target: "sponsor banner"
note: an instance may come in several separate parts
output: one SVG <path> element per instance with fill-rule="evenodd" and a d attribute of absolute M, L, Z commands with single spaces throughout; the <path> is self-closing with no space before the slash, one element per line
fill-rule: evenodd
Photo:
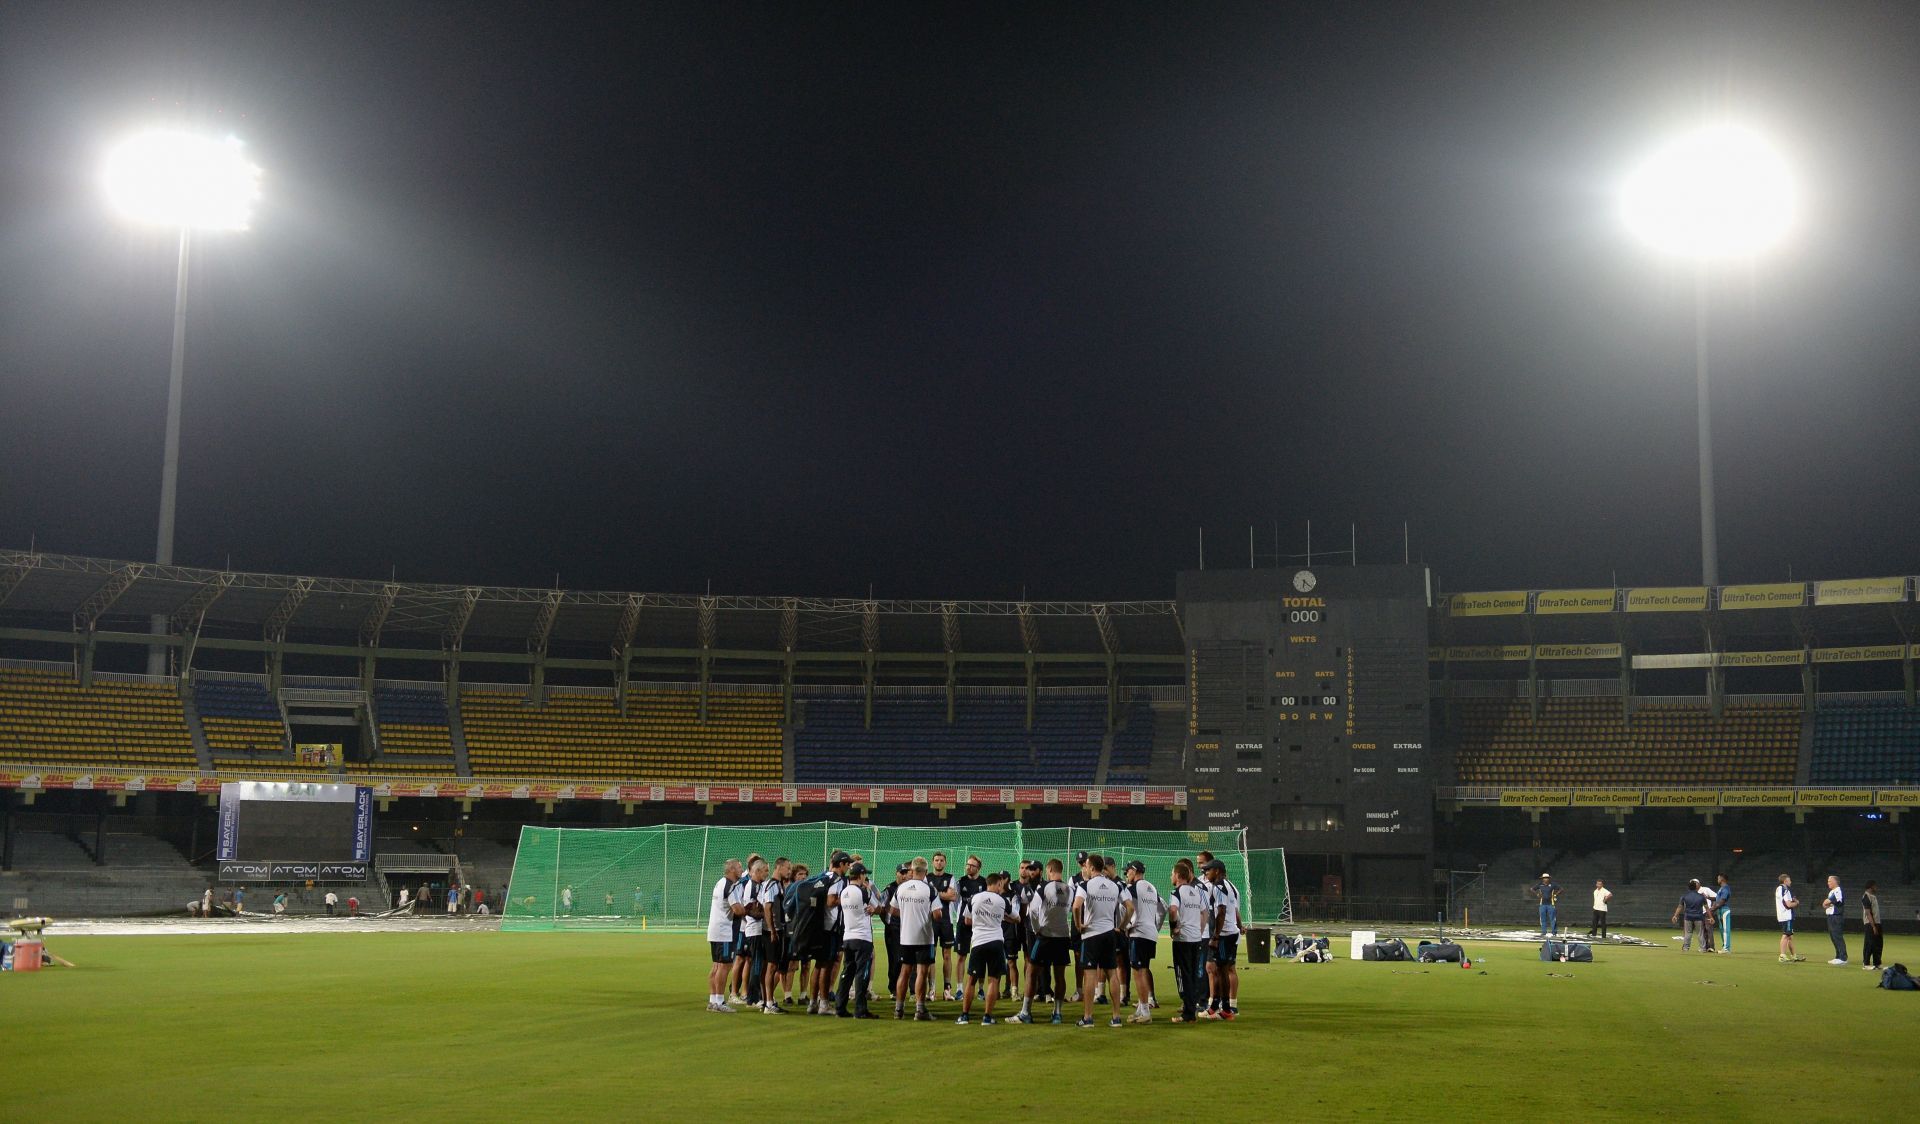
<path fill-rule="evenodd" d="M 1538 615 L 1551 615 L 1609 613 L 1615 609 L 1615 589 L 1546 590 L 1536 594 L 1534 612 Z"/>
<path fill-rule="evenodd" d="M 839 803 L 837 790 L 833 790 L 821 787 L 802 787 L 794 790 L 796 801 L 802 803 Z"/>
<path fill-rule="evenodd" d="M 1624 609 L 1628 612 L 1664 612 L 1703 611 L 1707 608 L 1708 594 L 1706 587 L 1646 587 L 1626 590 Z"/>
<path fill-rule="evenodd" d="M 1765 583 L 1725 586 L 1720 589 L 1718 607 L 1723 610 L 1773 609 L 1803 607 L 1806 603 L 1806 587 L 1804 583 Z"/>
<path fill-rule="evenodd" d="M 127 791 L 131 782 L 137 782 L 140 778 L 131 778 L 126 776 L 110 774 L 94 774 L 86 779 L 86 787 L 96 791 Z"/>
<path fill-rule="evenodd" d="M 79 777 L 75 774 L 56 772 L 44 772 L 39 775 L 39 787 L 44 790 L 71 789 L 75 787 Z"/>
<path fill-rule="evenodd" d="M 1880 789 L 1874 793 L 1874 803 L 1881 808 L 1905 808 L 1920 807 L 1920 789 Z"/>
<path fill-rule="evenodd" d="M 0 770 L 0 788 L 18 788 L 23 787 L 27 776 L 25 773 L 8 770 Z"/>
<path fill-rule="evenodd" d="M 1632 668 L 1639 669 L 1709 668 L 1714 660 L 1710 653 L 1672 653 L 1670 654 L 1637 654 L 1632 657 Z"/>
<path fill-rule="evenodd" d="M 219 803 L 216 850 L 216 859 L 223 864 L 237 856 L 237 819 L 240 802 L 240 785 L 236 783 L 229 787 L 224 785 Z"/>
<path fill-rule="evenodd" d="M 1537 807 L 1554 807 L 1569 806 L 1572 794 L 1571 790 L 1561 789 L 1548 790 L 1534 789 L 1525 790 L 1503 790 L 1500 795 L 1500 806 Z"/>
<path fill-rule="evenodd" d="M 1791 650 L 1724 652 L 1718 654 L 1717 661 L 1720 667 L 1801 666 L 1805 661 L 1805 651 Z"/>
<path fill-rule="evenodd" d="M 1813 649 L 1813 663 L 1832 663 L 1878 661 L 1884 660 L 1891 661 L 1903 659 L 1907 655 L 1905 645 L 1887 645 Z"/>
<path fill-rule="evenodd" d="M 301 882 L 360 882 L 368 878 L 369 864 L 365 862 L 297 862 L 275 861 L 238 861 L 220 860 L 218 864 L 218 880 L 224 882 L 246 883 Z"/>
<path fill-rule="evenodd" d="M 1530 650 L 1528 645 L 1487 645 L 1483 646 L 1451 646 L 1446 649 L 1448 661 L 1471 662 L 1523 661 L 1528 660 Z"/>
<path fill-rule="evenodd" d="M 354 859 L 362 864 L 372 859 L 373 815 L 372 794 L 370 789 L 363 786 L 356 789 L 356 802 L 354 837 Z"/>
<path fill-rule="evenodd" d="M 1536 660 L 1618 660 L 1623 650 L 1621 643 L 1595 643 L 1591 644 L 1561 644 L 1537 645 L 1534 650 Z"/>
<path fill-rule="evenodd" d="M 1457 593 L 1452 595 L 1449 602 L 1449 615 L 1459 617 L 1515 615 L 1526 613 L 1528 597 L 1526 590 L 1482 593 Z"/>
<path fill-rule="evenodd" d="M 1578 807 L 1596 807 L 1641 806 L 1644 795 L 1643 791 L 1634 789 L 1594 789 L 1590 790 L 1575 790 L 1572 795 L 1572 805 Z"/>
<path fill-rule="evenodd" d="M 1719 803 L 1719 792 L 1714 790 L 1667 789 L 1665 790 L 1650 790 L 1645 793 L 1645 807 L 1716 807 Z"/>
<path fill-rule="evenodd" d="M 957 803 L 959 790 L 952 788 L 933 788 L 926 790 L 928 803 L 953 804 Z"/>
<path fill-rule="evenodd" d="M 1853 605 L 1903 602 L 1906 598 L 1906 577 L 1888 577 L 1886 578 L 1852 579 L 1815 582 L 1814 587 L 1814 605 Z"/>
<path fill-rule="evenodd" d="M 1728 808 L 1741 807 L 1786 807 L 1794 804 L 1794 791 L 1790 789 L 1739 789 L 1735 790 L 1721 790 L 1719 795 L 1721 805 Z"/>
<path fill-rule="evenodd" d="M 1808 788 L 1796 790 L 1796 803 L 1801 806 L 1812 807 L 1864 807 L 1873 804 L 1874 793 L 1870 790 L 1818 789 Z"/>

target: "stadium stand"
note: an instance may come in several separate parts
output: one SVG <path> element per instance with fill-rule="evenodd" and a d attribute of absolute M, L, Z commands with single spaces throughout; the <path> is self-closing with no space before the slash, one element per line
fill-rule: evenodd
<path fill-rule="evenodd" d="M 216 766 L 243 766 L 270 761 L 275 767 L 301 767 L 289 754 L 287 733 L 279 706 L 262 682 L 240 679 L 215 678 L 202 675 L 193 679 L 194 706 Z"/>
<path fill-rule="evenodd" d="M 1460 785 L 1602 784 L 1607 785 L 1793 785 L 1802 717 L 1801 706 L 1788 702 L 1734 703 L 1717 719 L 1704 704 L 1647 703 L 1625 718 L 1618 698 L 1571 697 L 1546 699 L 1539 721 L 1531 721 L 1525 700 L 1472 698 L 1457 701 L 1457 766 Z"/>
<path fill-rule="evenodd" d="M 968 694 L 959 699 L 953 724 L 948 724 L 944 697 L 876 697 L 871 728 L 866 727 L 863 700 L 853 696 L 820 696 L 804 700 L 804 722 L 795 732 L 795 779 L 801 783 L 949 783 L 995 785 L 1013 783 L 1093 784 L 1105 733 L 1105 701 L 1103 696 L 1043 696 L 1036 705 L 1033 730 L 1027 730 L 1025 696 Z"/>
<path fill-rule="evenodd" d="M 0 761 L 28 764 L 79 764 L 101 766 L 195 768 L 197 760 L 180 701 L 170 685 L 97 678 L 91 687 L 83 688 L 66 672 L 0 668 Z"/>
<path fill-rule="evenodd" d="M 474 775 L 555 776 L 666 781 L 780 782 L 782 771 L 781 699 L 772 693 L 715 692 L 710 695 L 708 720 L 699 721 L 697 693 L 674 691 L 635 691 L 628 694 L 628 714 L 620 715 L 611 691 L 552 689 L 544 707 L 532 706 L 523 690 L 465 687 L 460 694 L 461 718 Z"/>
<path fill-rule="evenodd" d="M 1810 782 L 1817 784 L 1848 785 L 1920 783 L 1920 709 L 1897 699 L 1824 703 L 1815 708 Z"/>
<path fill-rule="evenodd" d="M 373 707 L 383 760 L 355 768 L 378 773 L 451 773 L 454 767 L 449 714 L 443 693 L 438 690 L 376 685 L 373 695 Z"/>
<path fill-rule="evenodd" d="M 1155 723 L 1150 700 L 1145 692 L 1136 692 L 1129 699 L 1123 712 L 1122 725 L 1113 735 L 1106 783 L 1116 785 L 1146 784 L 1154 745 Z"/>

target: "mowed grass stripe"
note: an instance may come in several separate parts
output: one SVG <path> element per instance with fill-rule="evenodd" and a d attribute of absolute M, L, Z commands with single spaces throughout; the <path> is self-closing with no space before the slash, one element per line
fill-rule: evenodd
<path fill-rule="evenodd" d="M 0 977 L 6 1118 L 199 1120 L 218 1115 L 469 1117 L 476 1112 L 616 1119 L 793 1111 L 810 1096 L 821 1106 L 802 1115 L 895 1120 L 918 1114 L 900 1079 L 953 1090 L 984 1082 L 1007 1109 L 1043 1108 L 1051 1119 L 1126 1118 L 1130 1083 L 1179 1117 L 1179 1089 L 1192 1093 L 1194 1117 L 1425 1119 L 1562 1115 L 1637 1117 L 1671 1113 L 1711 1085 L 1716 1117 L 1901 1115 L 1914 1089 L 1912 1041 L 1920 1025 L 1920 995 L 1879 992 L 1870 973 L 1814 962 L 1783 967 L 1762 934 L 1745 935 L 1733 957 L 1602 947 L 1596 965 L 1542 964 L 1533 945 L 1470 945 L 1475 967 L 1378 964 L 1243 966 L 1240 1021 L 1175 1028 L 1170 967 L 1157 970 L 1163 1005 L 1152 1027 L 1099 1028 L 951 1025 L 957 1004 L 937 1004 L 935 1025 L 703 1011 L 705 943 L 687 935 L 430 933 L 58 938 L 51 945 L 81 968 Z M 830 1091 L 844 1074 L 868 1091 L 857 1107 Z"/>

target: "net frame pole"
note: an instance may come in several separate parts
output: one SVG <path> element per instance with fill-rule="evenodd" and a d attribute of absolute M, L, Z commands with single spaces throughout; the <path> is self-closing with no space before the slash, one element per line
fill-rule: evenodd
<path fill-rule="evenodd" d="M 703 825 L 701 829 L 702 833 L 702 853 L 700 866 L 702 885 L 708 872 L 708 858 L 711 827 Z"/>
<path fill-rule="evenodd" d="M 667 922 L 670 915 L 670 882 L 669 873 L 672 865 L 669 859 L 667 836 L 665 830 L 665 825 L 660 825 L 658 830 L 660 845 L 662 885 L 661 908 L 663 924 Z"/>
<path fill-rule="evenodd" d="M 561 867 L 561 849 L 565 835 L 564 830 L 555 830 L 555 837 L 553 882 L 550 891 L 550 915 L 556 927 L 560 924 L 559 903 L 559 883 Z"/>

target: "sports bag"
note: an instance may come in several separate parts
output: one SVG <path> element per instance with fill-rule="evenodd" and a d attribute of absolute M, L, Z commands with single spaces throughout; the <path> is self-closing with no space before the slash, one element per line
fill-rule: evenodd
<path fill-rule="evenodd" d="M 1444 962 L 1460 963 L 1464 956 L 1463 948 L 1456 943 L 1449 942 L 1439 943 L 1422 941 L 1418 947 L 1416 959 L 1423 963 Z"/>
<path fill-rule="evenodd" d="M 1550 940 L 1543 943 L 1540 950 L 1540 959 L 1544 961 L 1589 963 L 1593 962 L 1592 948 L 1589 944 Z"/>

